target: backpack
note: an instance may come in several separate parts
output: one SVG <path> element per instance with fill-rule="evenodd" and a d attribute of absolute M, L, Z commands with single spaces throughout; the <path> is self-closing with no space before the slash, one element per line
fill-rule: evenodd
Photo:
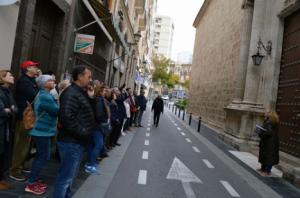
<path fill-rule="evenodd" d="M 24 111 L 23 114 L 23 120 L 24 128 L 27 130 L 29 130 L 33 128 L 34 126 L 35 121 L 35 117 L 32 105 L 34 103 L 31 103 L 27 102 L 27 106 Z"/>

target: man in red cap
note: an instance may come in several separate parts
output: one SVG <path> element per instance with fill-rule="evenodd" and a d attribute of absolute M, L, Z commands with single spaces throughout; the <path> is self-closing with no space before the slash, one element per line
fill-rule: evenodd
<path fill-rule="evenodd" d="M 11 165 L 9 177 L 13 179 L 19 181 L 23 181 L 27 179 L 21 171 L 25 171 L 23 165 L 28 154 L 30 147 L 30 139 L 22 121 L 23 117 L 23 113 L 27 105 L 27 102 L 32 103 L 39 90 L 35 80 L 38 74 L 38 63 L 29 60 L 25 61 L 21 64 L 22 75 L 19 79 L 16 84 L 16 102 L 18 107 L 18 111 L 16 119 L 16 125 L 15 140 L 12 159 L 12 165 Z"/>

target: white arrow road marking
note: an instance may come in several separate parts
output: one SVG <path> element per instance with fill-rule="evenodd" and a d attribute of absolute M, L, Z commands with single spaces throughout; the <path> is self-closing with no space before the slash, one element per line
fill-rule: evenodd
<path fill-rule="evenodd" d="M 197 147 L 193 146 L 193 150 L 198 153 L 200 153 L 200 151 Z"/>
<path fill-rule="evenodd" d="M 183 132 L 181 132 L 181 135 L 183 136 L 187 135 Z"/>
<path fill-rule="evenodd" d="M 145 140 L 144 145 L 148 146 L 149 144 L 149 140 Z"/>
<path fill-rule="evenodd" d="M 138 184 L 145 185 L 147 184 L 147 171 L 145 170 L 140 170 L 139 173 L 138 180 Z"/>
<path fill-rule="evenodd" d="M 150 135 L 150 133 L 146 133 L 146 137 L 149 137 Z"/>
<path fill-rule="evenodd" d="M 143 151 L 142 158 L 143 159 L 149 160 L 148 159 L 149 155 L 148 151 Z"/>
<path fill-rule="evenodd" d="M 176 157 L 175 157 L 172 164 L 166 179 L 177 180 L 181 181 L 187 198 L 196 198 L 196 197 L 190 184 L 190 182 L 200 183 L 204 183 L 188 168 Z"/>
<path fill-rule="evenodd" d="M 203 159 L 203 161 L 206 165 L 208 168 L 215 168 L 207 159 Z"/>
<path fill-rule="evenodd" d="M 221 181 L 223 180 L 220 181 L 222 184 L 232 197 L 240 197 L 240 196 L 234 189 L 227 181 Z"/>
<path fill-rule="evenodd" d="M 186 141 L 190 143 L 192 142 L 189 138 L 185 138 Z"/>
<path fill-rule="evenodd" d="M 150 131 L 150 128 L 147 128 L 147 131 Z"/>
<path fill-rule="evenodd" d="M 180 130 L 182 129 L 178 127 L 177 126 L 177 130 L 181 131 Z"/>

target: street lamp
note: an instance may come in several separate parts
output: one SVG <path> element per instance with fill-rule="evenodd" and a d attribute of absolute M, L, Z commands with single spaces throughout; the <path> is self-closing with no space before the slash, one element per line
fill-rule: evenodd
<path fill-rule="evenodd" d="M 271 55 L 272 49 L 272 42 L 270 41 L 269 40 L 266 46 L 265 46 L 261 40 L 261 38 L 259 38 L 259 40 L 257 44 L 257 53 L 254 55 L 252 55 L 253 64 L 256 66 L 259 66 L 260 65 L 262 61 L 265 56 L 261 54 L 260 53 L 261 46 L 264 49 L 267 54 L 267 55 Z"/>

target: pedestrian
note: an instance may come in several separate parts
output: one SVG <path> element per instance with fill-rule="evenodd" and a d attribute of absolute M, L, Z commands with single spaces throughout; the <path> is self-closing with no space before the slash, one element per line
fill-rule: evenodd
<path fill-rule="evenodd" d="M 146 93 L 143 90 L 141 91 L 139 96 L 137 96 L 136 100 L 137 110 L 138 108 L 136 123 L 135 123 L 137 127 L 144 127 L 141 124 L 144 111 L 146 110 L 147 102 L 147 100 L 144 95 Z"/>
<path fill-rule="evenodd" d="M 108 122 L 108 116 L 103 96 L 104 96 L 105 87 L 104 87 L 100 85 L 96 85 L 95 90 L 95 97 L 93 103 L 93 107 L 95 115 L 96 125 L 95 131 L 94 131 L 92 135 L 92 139 L 88 149 L 88 161 L 85 165 L 85 172 L 92 174 L 100 174 L 100 172 L 97 166 L 97 158 L 103 148 L 103 140 L 105 131 L 102 127 L 103 124 Z"/>
<path fill-rule="evenodd" d="M 88 88 L 89 84 L 92 79 L 92 75 L 91 70 L 84 65 L 79 65 L 74 68 L 72 74 L 73 81 L 71 85 L 63 91 L 60 97 L 59 122 L 57 143 L 60 159 L 61 161 L 58 174 L 55 183 L 53 197 L 58 198 L 62 198 L 71 197 L 72 195 L 71 189 L 73 181 L 78 171 L 81 161 L 82 154 L 84 150 L 90 142 L 92 134 L 95 128 L 95 118 L 87 88 Z"/>
<path fill-rule="evenodd" d="M 31 141 L 30 137 L 28 134 L 28 130 L 24 128 L 23 117 L 23 113 L 26 107 L 27 107 L 27 103 L 32 103 L 34 100 L 39 90 L 37 85 L 35 79 L 38 75 L 38 63 L 31 61 L 24 61 L 21 65 L 22 74 L 16 84 L 16 103 L 18 108 L 18 112 L 16 116 L 16 128 L 14 140 L 14 145 L 12 157 L 12 162 L 10 170 L 9 177 L 17 181 L 26 181 L 26 176 L 21 172 L 26 172 L 26 173 L 30 172 L 24 165 L 25 160 L 28 155 L 30 149 Z"/>
<path fill-rule="evenodd" d="M 157 128 L 158 126 L 159 121 L 160 117 L 160 114 L 163 113 L 164 108 L 164 104 L 162 99 L 161 96 L 162 95 L 158 95 L 156 99 L 154 100 L 151 111 L 154 112 L 154 124 Z"/>
<path fill-rule="evenodd" d="M 124 104 L 126 112 L 126 116 L 125 123 L 123 129 L 123 131 L 121 132 L 125 133 L 127 131 L 131 131 L 130 126 L 130 118 L 131 114 L 130 109 L 130 98 L 128 97 L 124 102 Z"/>
<path fill-rule="evenodd" d="M 118 142 L 118 141 L 121 134 L 122 125 L 121 118 L 121 112 L 118 105 L 116 101 L 117 99 L 118 90 L 114 89 L 113 89 L 111 93 L 111 95 L 109 99 L 110 104 L 109 104 L 111 115 L 111 120 L 112 130 L 109 137 L 109 148 L 122 145 Z"/>
<path fill-rule="evenodd" d="M 7 190 L 12 186 L 4 180 L 4 173 L 8 170 L 9 166 L 10 158 L 12 147 L 12 140 L 14 120 L 14 116 L 17 111 L 17 107 L 16 106 L 15 101 L 9 88 L 14 84 L 14 78 L 10 71 L 4 70 L 0 70 L 0 190 Z"/>
<path fill-rule="evenodd" d="M 40 90 L 34 101 L 34 107 L 35 121 L 33 129 L 29 132 L 36 146 L 36 155 L 32 165 L 30 176 L 27 183 L 25 187 L 25 192 L 29 192 L 35 195 L 40 195 L 45 193 L 47 185 L 40 180 L 39 175 L 42 169 L 50 158 L 51 150 L 51 141 L 52 137 L 56 135 L 57 118 L 58 114 L 58 106 L 55 98 L 50 92 L 55 86 L 55 81 L 51 75 L 40 75 L 36 81 L 38 86 Z"/>
<path fill-rule="evenodd" d="M 259 133 L 260 140 L 259 145 L 259 161 L 261 164 L 261 169 L 257 170 L 259 171 L 261 175 L 266 176 L 270 175 L 271 173 L 272 166 L 278 164 L 279 162 L 279 140 L 278 136 L 279 118 L 276 112 L 275 111 L 271 111 L 266 113 L 265 114 L 264 122 L 262 126 L 263 130 Z"/>
<path fill-rule="evenodd" d="M 129 102 L 128 100 L 130 107 L 130 112 L 129 127 L 128 131 L 132 131 L 131 127 L 132 127 L 134 120 L 134 116 L 137 110 L 136 109 L 135 101 L 134 98 L 132 90 L 129 87 L 127 90 L 128 96 Z"/>

